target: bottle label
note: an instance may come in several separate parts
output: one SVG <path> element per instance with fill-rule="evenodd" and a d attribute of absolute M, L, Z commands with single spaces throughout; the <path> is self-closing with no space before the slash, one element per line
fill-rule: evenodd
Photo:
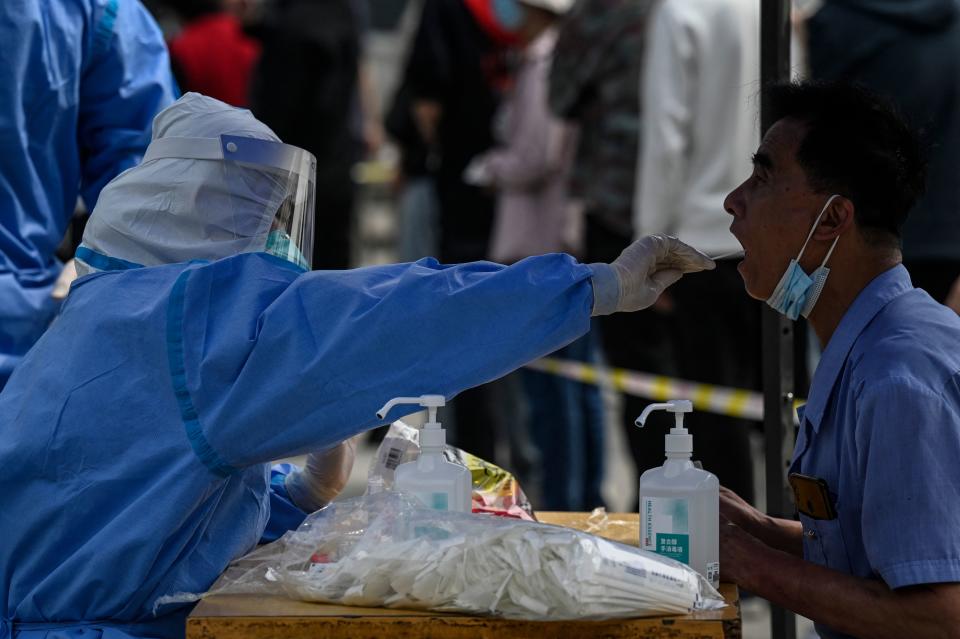
<path fill-rule="evenodd" d="M 707 578 L 715 587 L 719 582 L 719 562 L 711 562 L 707 564 Z"/>
<path fill-rule="evenodd" d="M 432 509 L 444 511 L 449 510 L 449 501 L 447 493 L 441 492 L 424 492 L 420 493 L 416 493 L 416 497 L 427 507 Z"/>
<path fill-rule="evenodd" d="M 690 554 L 689 511 L 688 499 L 649 497 L 643 497 L 641 505 L 641 548 L 681 562 L 689 565 Z"/>

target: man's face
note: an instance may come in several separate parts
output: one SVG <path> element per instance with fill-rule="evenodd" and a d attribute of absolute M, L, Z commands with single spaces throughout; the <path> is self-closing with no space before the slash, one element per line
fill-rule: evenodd
<path fill-rule="evenodd" d="M 734 217 L 730 230 L 744 248 L 745 256 L 738 268 L 749 296 L 762 300 L 769 298 L 792 259 L 797 256 L 813 223 L 826 201 L 825 197 L 810 188 L 806 175 L 795 157 L 804 134 L 804 125 L 793 119 L 784 119 L 775 123 L 768 131 L 754 157 L 754 170 L 750 177 L 726 197 L 723 207 Z M 824 256 L 822 251 L 811 243 L 801 261 L 801 266 L 809 273 Z"/>

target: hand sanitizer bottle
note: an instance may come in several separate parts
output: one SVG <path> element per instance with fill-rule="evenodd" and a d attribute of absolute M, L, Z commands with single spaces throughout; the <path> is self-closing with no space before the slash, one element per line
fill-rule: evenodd
<path fill-rule="evenodd" d="M 694 440 L 683 425 L 683 415 L 693 411 L 692 402 L 685 400 L 673 400 L 663 404 L 653 404 L 647 407 L 636 421 L 637 426 L 642 427 L 653 410 L 664 410 L 675 414 L 675 425 L 665 437 L 666 460 L 663 466 L 650 469 L 642 474 L 639 485 L 640 503 L 640 547 L 687 564 L 709 580 L 715 587 L 718 583 L 719 569 L 719 482 L 715 475 L 697 468 L 691 460 Z"/>
<path fill-rule="evenodd" d="M 428 410 L 428 420 L 420 431 L 420 455 L 418 459 L 399 465 L 395 470 L 394 489 L 415 495 L 425 506 L 438 510 L 471 512 L 472 481 L 470 472 L 466 467 L 446 460 L 443 455 L 445 444 L 445 431 L 437 419 L 437 409 L 445 405 L 445 398 L 440 395 L 425 395 L 418 397 L 402 397 L 391 400 L 377 414 L 382 420 L 395 405 L 410 404 L 422 406 Z"/>

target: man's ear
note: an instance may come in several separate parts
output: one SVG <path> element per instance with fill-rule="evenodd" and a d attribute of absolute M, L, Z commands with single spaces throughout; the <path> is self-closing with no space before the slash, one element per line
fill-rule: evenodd
<path fill-rule="evenodd" d="M 840 236 L 855 225 L 855 207 L 851 200 L 842 196 L 837 196 L 830 203 L 820 220 L 813 237 L 817 240 L 831 241 Z"/>

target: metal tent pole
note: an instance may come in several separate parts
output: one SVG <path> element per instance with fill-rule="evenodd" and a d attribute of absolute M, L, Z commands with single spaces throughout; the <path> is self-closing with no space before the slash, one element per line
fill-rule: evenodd
<path fill-rule="evenodd" d="M 786 469 L 793 444 L 794 336 L 793 322 L 764 305 L 762 321 L 762 350 L 764 390 L 764 421 L 766 468 L 766 510 L 770 516 L 789 518 L 793 516 L 793 507 L 786 480 Z M 759 0 L 761 4 L 761 84 L 765 86 L 771 83 L 790 80 L 790 0 Z M 794 614 L 779 607 L 771 606 L 771 636 L 775 639 L 796 639 L 796 627 Z M 761 99 L 761 135 L 773 124 L 766 99 Z"/>

